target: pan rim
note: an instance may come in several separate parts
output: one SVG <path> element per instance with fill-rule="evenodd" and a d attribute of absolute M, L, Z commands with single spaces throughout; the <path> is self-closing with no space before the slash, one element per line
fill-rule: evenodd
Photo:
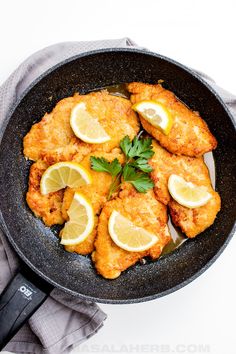
<path fill-rule="evenodd" d="M 57 288 L 69 294 L 80 298 L 84 300 L 108 304 L 128 304 L 149 301 L 165 296 L 178 290 L 190 283 L 206 271 L 211 266 L 224 250 L 227 246 L 232 238 L 236 230 L 236 221 L 225 241 L 216 254 L 198 271 L 184 281 L 158 294 L 148 296 L 140 297 L 136 299 L 105 299 L 84 295 L 67 288 L 59 284 L 48 277 L 33 265 L 19 248 L 12 237 L 3 218 L 1 210 L 0 212 L 0 220 L 1 226 L 9 241 L 20 258 L 37 274 L 45 280 Z M 102 54 L 118 52 L 139 53 L 153 57 L 153 56 L 166 61 L 186 71 L 198 80 L 212 93 L 222 106 L 232 122 L 236 131 L 236 121 L 228 108 L 222 99 L 210 85 L 195 72 L 182 64 L 181 64 L 174 60 L 159 54 L 147 50 L 132 48 L 106 48 L 104 49 L 94 50 L 73 56 L 55 65 L 43 73 L 29 85 L 9 111 L 6 118 L 6 123 L 3 127 L 0 138 L 0 150 L 1 148 L 1 142 L 10 119 L 16 109 L 20 103 L 32 88 L 46 76 L 58 68 L 66 64 L 83 57 L 93 56 L 98 54 Z"/>

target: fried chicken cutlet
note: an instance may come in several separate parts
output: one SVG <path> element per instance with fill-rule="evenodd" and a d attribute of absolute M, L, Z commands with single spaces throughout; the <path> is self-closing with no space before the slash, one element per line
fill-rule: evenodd
<path fill-rule="evenodd" d="M 62 204 L 64 191 L 62 190 L 44 195 L 40 194 L 40 184 L 41 178 L 48 166 L 44 161 L 40 160 L 32 164 L 30 169 L 29 178 L 29 183 L 28 190 L 26 196 L 26 200 L 28 205 L 35 215 L 37 217 L 42 218 L 42 219 L 46 226 L 51 226 L 55 224 L 63 224 L 65 220 L 62 214 Z"/>
<path fill-rule="evenodd" d="M 194 237 L 212 225 L 220 209 L 221 201 L 218 193 L 214 191 L 211 182 L 208 169 L 202 157 L 197 158 L 184 156 L 178 156 L 170 153 L 153 140 L 153 149 L 155 153 L 149 162 L 153 169 L 151 176 L 155 184 L 154 191 L 157 198 L 163 204 L 168 205 L 172 219 L 175 225 L 180 227 L 183 233 L 184 233 L 190 238 Z M 191 209 L 183 206 L 176 202 L 170 195 L 168 189 L 168 180 L 171 174 L 176 174 L 184 178 L 187 182 L 191 182 L 199 186 L 205 186 L 207 190 L 212 196 L 208 203 L 201 207 Z"/>
<path fill-rule="evenodd" d="M 26 196 L 26 200 L 28 205 L 36 217 L 41 218 L 46 226 L 51 226 L 55 224 L 62 224 L 68 220 L 67 210 L 68 210 L 73 198 L 74 194 L 74 190 L 67 187 L 65 191 L 61 190 L 44 195 L 40 194 L 40 181 L 43 174 L 48 166 L 44 161 L 39 160 L 31 166 L 29 178 L 29 185 L 28 190 Z M 78 245 L 69 246 L 65 246 L 66 251 L 75 252 L 84 255 L 90 254 L 94 248 L 94 241 L 96 234 L 97 221 L 98 217 L 95 215 L 95 227 L 91 234 L 84 241 Z M 98 209 L 99 202 L 102 203 L 103 199 L 102 195 L 100 201 L 97 193 L 96 196 L 92 194 L 90 195 L 94 197 L 95 205 L 95 214 Z M 84 194 L 88 194 L 88 187 Z M 91 192 L 96 187 L 91 187 Z M 86 189 L 87 186 L 83 187 Z"/>
<path fill-rule="evenodd" d="M 176 97 L 173 92 L 165 89 L 159 84 L 154 85 L 135 82 L 128 84 L 128 90 L 131 94 L 130 100 L 133 104 L 144 100 L 154 100 L 164 105 L 170 112 L 173 118 L 173 124 L 169 134 L 167 136 L 151 124 L 140 115 L 141 124 L 145 130 L 160 142 L 160 144 L 170 152 L 178 155 L 195 156 L 200 156 L 207 152 L 216 148 L 217 144 L 216 140 L 209 130 L 207 125 L 197 112 L 193 112 Z"/>
<path fill-rule="evenodd" d="M 125 270 L 136 263 L 143 257 L 150 256 L 153 260 L 158 258 L 161 254 L 164 247 L 171 239 L 167 223 L 167 207 L 156 200 L 153 190 L 150 190 L 146 193 L 139 193 L 130 185 L 125 183 L 122 188 L 123 188 L 118 197 L 106 203 L 99 217 L 97 233 L 97 237 L 95 241 L 95 250 L 92 254 L 92 259 L 99 274 L 108 279 L 112 279 L 116 278 Z M 111 238 L 108 231 L 108 222 L 113 209 L 119 212 L 124 216 L 131 220 L 136 225 L 144 228 L 158 236 L 158 240 L 156 244 L 148 250 L 141 252 L 129 252 L 122 249 L 115 244 Z"/>
<path fill-rule="evenodd" d="M 124 160 L 124 156 L 119 148 L 115 148 L 111 153 L 105 153 L 97 151 L 85 157 L 80 163 L 84 167 L 89 171 L 92 177 L 92 184 L 86 185 L 76 189 L 66 188 L 64 195 L 62 206 L 62 214 L 64 219 L 68 220 L 67 210 L 68 210 L 71 204 L 75 191 L 83 194 L 91 203 L 93 207 L 95 215 L 95 225 L 93 230 L 86 240 L 81 243 L 77 245 L 65 246 L 65 249 L 70 252 L 75 252 L 84 255 L 90 254 L 94 248 L 94 242 L 97 232 L 98 216 L 107 199 L 108 194 L 112 178 L 111 175 L 105 172 L 97 172 L 90 168 L 90 156 L 102 157 L 106 158 L 110 162 L 116 158 L 117 158 L 121 164 Z M 77 161 L 77 157 L 76 155 L 72 161 Z"/>
<path fill-rule="evenodd" d="M 66 98 L 59 101 L 51 113 L 46 113 L 40 122 L 34 124 L 29 132 L 24 139 L 24 155 L 32 160 L 42 159 L 50 165 L 59 161 L 71 161 L 75 155 L 79 154 L 81 160 L 88 154 L 93 151 L 98 150 L 108 152 L 119 145 L 120 140 L 127 134 L 132 140 L 139 130 L 139 122 L 136 113 L 132 110 L 130 101 L 126 99 L 108 94 L 106 90 L 99 92 L 95 92 L 80 96 L 77 92 L 73 97 Z M 72 108 L 79 102 L 84 102 L 89 113 L 93 116 L 97 118 L 111 139 L 105 143 L 101 144 L 87 144 L 76 137 L 73 132 L 70 125 L 70 116 Z"/>

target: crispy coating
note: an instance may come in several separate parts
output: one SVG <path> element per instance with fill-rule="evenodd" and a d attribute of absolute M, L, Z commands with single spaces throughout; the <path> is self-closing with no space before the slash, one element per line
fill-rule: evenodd
<path fill-rule="evenodd" d="M 174 93 L 163 88 L 160 84 L 156 85 L 147 84 L 135 82 L 128 84 L 128 89 L 131 94 L 131 102 L 136 103 L 143 100 L 155 100 L 165 105 L 172 115 L 173 119 L 173 125 L 169 134 L 167 135 L 164 134 L 140 116 L 140 118 L 143 128 L 150 134 L 159 141 L 161 145 L 169 151 L 178 155 L 195 156 L 200 156 L 207 152 L 216 148 L 217 142 L 215 138 L 209 130 L 207 125 L 197 112 L 193 112 L 189 108 L 176 98 Z"/>
<path fill-rule="evenodd" d="M 187 208 L 177 203 L 175 200 L 171 199 L 170 203 L 168 204 L 170 211 L 171 218 L 175 225 L 181 228 L 182 232 L 186 234 L 189 238 L 193 238 L 205 230 L 213 224 L 215 220 L 217 214 L 220 210 L 221 204 L 219 194 L 214 191 L 212 191 L 213 196 L 207 204 L 201 207 L 192 209 Z"/>
<path fill-rule="evenodd" d="M 62 190 L 44 195 L 40 194 L 40 182 L 42 175 L 48 166 L 44 161 L 39 160 L 30 167 L 29 186 L 26 198 L 28 204 L 36 217 L 40 217 L 48 227 L 57 224 L 62 224 L 68 220 L 67 210 L 69 208 L 73 198 L 75 190 L 70 188 L 66 188 L 65 192 Z M 111 161 L 116 158 L 122 163 L 125 158 L 118 147 L 109 153 L 96 152 L 84 158 L 81 163 L 91 173 L 93 180 L 92 184 L 81 187 L 76 190 L 84 195 L 92 204 L 96 215 L 95 220 L 95 226 L 93 231 L 85 241 L 78 245 L 69 246 L 65 246 L 67 251 L 74 252 L 85 255 L 91 253 L 94 248 L 94 241 L 96 234 L 98 215 L 102 207 L 106 201 L 111 181 L 111 177 L 108 173 L 98 172 L 90 169 L 90 156 L 102 156 Z M 80 160 L 80 156 L 74 156 L 74 161 Z"/>
<path fill-rule="evenodd" d="M 62 214 L 64 219 L 68 220 L 67 210 L 68 210 L 72 201 L 75 191 L 80 193 L 84 195 L 91 203 L 93 207 L 96 216 L 95 221 L 95 226 L 93 232 L 89 235 L 87 239 L 81 243 L 77 245 L 69 246 L 65 246 L 66 251 L 74 252 L 85 255 L 91 253 L 94 249 L 94 241 L 96 236 L 97 230 L 97 223 L 98 219 L 97 216 L 100 212 L 102 208 L 107 200 L 107 198 L 112 179 L 110 174 L 103 172 L 97 172 L 90 168 L 90 156 L 102 157 L 106 158 L 110 162 L 116 158 L 122 163 L 124 159 L 124 156 L 119 148 L 115 148 L 111 153 L 106 153 L 99 151 L 90 154 L 83 159 L 80 163 L 83 166 L 89 171 L 92 177 L 92 184 L 83 186 L 74 190 L 70 188 L 66 188 L 64 195 L 62 207 Z M 79 156 L 75 156 L 73 160 L 76 161 Z"/>
<path fill-rule="evenodd" d="M 155 153 L 149 162 L 153 169 L 151 176 L 155 184 L 154 191 L 158 200 L 166 205 L 168 205 L 172 219 L 176 226 L 179 226 L 186 235 L 191 238 L 197 235 L 213 224 L 216 216 L 220 209 L 221 201 L 218 193 L 214 191 L 212 187 L 208 169 L 202 157 L 197 158 L 184 156 L 178 156 L 170 153 L 161 147 L 158 143 L 153 140 L 153 149 Z M 212 197 L 207 204 L 201 207 L 190 209 L 180 205 L 170 196 L 168 189 L 168 179 L 171 174 L 176 174 L 188 181 L 200 186 L 205 186 Z"/>
<path fill-rule="evenodd" d="M 107 91 L 90 93 L 86 95 L 80 95 L 76 93 L 73 97 L 66 98 L 59 101 L 51 113 L 46 113 L 40 122 L 33 125 L 31 129 L 24 139 L 24 152 L 25 156 L 33 160 L 37 160 L 41 158 L 49 164 L 52 164 L 59 161 L 67 161 L 72 160 L 75 154 L 79 154 L 81 160 L 89 153 L 96 150 L 107 152 L 118 146 L 121 139 L 127 134 L 131 139 L 136 135 L 139 130 L 139 122 L 136 114 L 131 108 L 131 104 L 129 100 L 119 97 L 109 95 Z M 86 108 L 93 116 L 97 118 L 108 134 L 111 138 L 108 142 L 101 144 L 87 144 L 76 138 L 70 126 L 70 114 L 73 107 L 80 102 L 86 103 Z"/>
<path fill-rule="evenodd" d="M 123 188 L 118 197 L 106 203 L 99 217 L 97 237 L 95 241 L 95 250 L 92 254 L 92 258 L 98 273 L 108 279 L 113 279 L 118 277 L 121 273 L 123 271 L 133 265 L 142 258 L 149 255 L 152 259 L 156 259 L 160 256 L 164 246 L 169 242 L 171 238 L 167 224 L 167 208 L 162 203 L 158 202 L 152 190 L 151 190 L 144 194 L 136 192 L 130 185 L 124 184 Z M 156 244 L 148 250 L 141 252 L 129 252 L 122 249 L 113 242 L 108 231 L 108 221 L 113 210 L 116 210 L 136 224 L 137 226 L 142 227 L 155 234 L 158 236 L 158 240 Z"/>
<path fill-rule="evenodd" d="M 37 217 L 42 218 L 43 222 L 48 226 L 51 226 L 55 224 L 63 224 L 65 220 L 62 215 L 61 209 L 62 205 L 64 191 L 62 190 L 44 195 L 40 194 L 40 182 L 42 175 L 48 166 L 44 161 L 38 160 L 37 162 L 33 163 L 30 169 L 29 180 L 29 184 L 28 191 L 26 195 L 26 200 L 28 205 L 35 215 Z"/>
<path fill-rule="evenodd" d="M 76 103 L 79 102 L 79 95 L 76 94 L 72 97 L 70 97 L 60 100 L 51 112 L 44 115 L 40 122 L 33 124 L 29 132 L 24 138 L 23 145 L 24 143 L 24 155 L 32 160 L 37 160 L 42 157 L 42 153 L 61 154 L 65 153 L 65 160 L 69 160 L 71 155 L 76 154 L 78 142 L 74 135 L 69 123 L 71 110 Z"/>

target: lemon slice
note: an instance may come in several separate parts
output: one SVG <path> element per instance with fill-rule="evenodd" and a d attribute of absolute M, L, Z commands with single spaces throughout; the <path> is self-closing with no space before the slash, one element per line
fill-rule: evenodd
<path fill-rule="evenodd" d="M 207 191 L 206 187 L 202 186 L 198 186 L 190 182 L 186 182 L 183 178 L 177 175 L 173 174 L 169 177 L 168 184 L 168 188 L 171 195 L 178 203 L 188 208 L 196 208 L 204 205 L 211 199 L 212 195 Z"/>
<path fill-rule="evenodd" d="M 99 122 L 97 118 L 92 116 L 86 109 L 86 106 L 84 102 L 80 102 L 72 109 L 70 119 L 70 124 L 73 131 L 75 135 L 83 141 L 88 143 L 97 144 L 103 143 L 108 141 L 111 139 L 102 126 Z"/>
<path fill-rule="evenodd" d="M 89 172 L 84 167 L 79 164 L 75 162 L 60 162 L 51 166 L 46 170 L 42 176 L 40 184 L 40 190 L 43 195 L 60 190 L 68 186 L 72 188 L 76 188 L 86 184 L 92 184 L 92 178 Z"/>
<path fill-rule="evenodd" d="M 137 226 L 128 219 L 120 214 L 120 213 L 114 210 L 113 211 L 109 219 L 108 230 L 109 228 L 109 233 L 112 239 L 116 245 L 125 250 L 132 252 L 137 252 L 144 251 L 148 249 L 154 245 L 158 240 L 157 236 L 140 227 Z"/>
<path fill-rule="evenodd" d="M 71 205 L 67 212 L 69 217 L 69 221 L 65 223 L 65 225 L 60 234 L 61 238 L 61 244 L 66 245 L 73 245 L 78 244 L 84 241 L 89 235 L 92 231 L 94 226 L 94 212 L 91 204 L 84 196 L 77 192 L 74 195 Z"/>
<path fill-rule="evenodd" d="M 165 135 L 169 135 L 173 122 L 172 115 L 164 105 L 158 102 L 151 100 L 144 100 L 133 105 L 132 108 L 137 112 L 146 120 L 152 125 L 162 131 Z"/>

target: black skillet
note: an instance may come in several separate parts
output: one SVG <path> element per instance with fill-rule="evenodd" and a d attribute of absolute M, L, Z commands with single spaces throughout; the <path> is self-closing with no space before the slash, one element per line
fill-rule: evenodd
<path fill-rule="evenodd" d="M 193 280 L 202 273 L 211 265 L 224 249 L 232 236 L 235 219 L 235 203 L 236 177 L 234 171 L 236 159 L 236 137 L 234 120 L 220 98 L 205 82 L 189 69 L 169 59 L 153 53 L 132 49 L 106 49 L 76 56 L 54 67 L 37 79 L 13 108 L 9 116 L 9 121 L 1 142 L 0 157 L 0 167 L 1 223 L 3 231 L 25 265 L 1 297 L 0 306 L 0 348 L 4 345 L 23 323 L 44 300 L 52 287 L 56 287 L 70 294 L 84 299 L 98 302 L 118 304 L 140 302 L 160 297 L 175 291 Z M 157 261 L 142 265 L 138 264 L 124 272 L 116 280 L 107 280 L 97 275 L 90 258 L 66 252 L 59 243 L 55 230 L 45 227 L 43 223 L 32 214 L 25 201 L 30 162 L 26 161 L 22 153 L 22 139 L 29 130 L 32 124 L 52 109 L 59 100 L 76 92 L 85 93 L 115 84 L 136 81 L 156 83 L 158 79 L 163 79 L 170 89 L 191 108 L 200 112 L 219 142 L 218 147 L 214 154 L 216 165 L 216 187 L 222 198 L 222 208 L 213 226 L 193 240 L 188 240 L 178 249 Z"/>

